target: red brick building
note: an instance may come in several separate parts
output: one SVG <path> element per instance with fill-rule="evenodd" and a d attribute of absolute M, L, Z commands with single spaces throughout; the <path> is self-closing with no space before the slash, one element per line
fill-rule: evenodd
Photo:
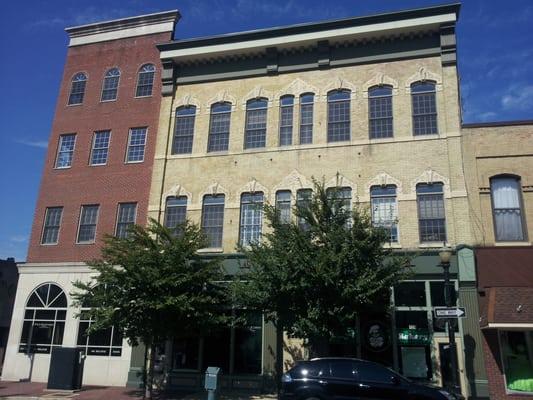
<path fill-rule="evenodd" d="M 65 29 L 70 39 L 34 219 L 26 265 L 19 265 L 20 277 L 11 331 L 2 378 L 7 380 L 27 377 L 31 367 L 32 380 L 46 382 L 51 349 L 55 346 L 84 346 L 87 353 L 105 357 L 89 357 L 86 364 L 84 383 L 125 384 L 132 350 L 123 339 L 111 332 L 104 338 L 86 340 L 82 325 L 74 318 L 68 294 L 72 289 L 72 281 L 86 277 L 89 271 L 83 262 L 100 256 L 100 249 L 104 234 L 123 235 L 130 224 L 145 224 L 146 220 L 161 95 L 161 64 L 156 44 L 172 39 L 175 24 L 179 17 L 178 11 L 159 13 Z M 28 328 L 33 323 L 33 331 L 30 335 Z"/>

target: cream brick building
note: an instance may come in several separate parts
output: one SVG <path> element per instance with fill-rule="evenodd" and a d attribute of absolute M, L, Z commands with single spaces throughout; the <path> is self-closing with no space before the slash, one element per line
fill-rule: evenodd
<path fill-rule="evenodd" d="M 457 341 L 462 392 L 482 397 L 486 385 L 479 346 L 468 347 L 462 339 L 466 336 L 478 338 L 476 291 L 462 289 L 476 286 L 471 250 L 460 246 L 473 243 L 463 163 L 458 80 L 455 50 L 455 25 L 458 14 L 457 4 L 381 15 L 262 30 L 159 44 L 163 68 L 163 93 L 148 213 L 150 217 L 165 223 L 185 216 L 203 226 L 207 233 L 217 231 L 210 247 L 202 251 L 209 256 L 224 254 L 229 274 L 238 269 L 240 256 L 235 250 L 250 228 L 260 235 L 261 217 L 247 219 L 247 195 L 274 204 L 281 191 L 289 195 L 293 206 L 302 190 L 311 189 L 313 179 L 324 180 L 328 186 L 349 188 L 351 202 L 370 206 L 376 188 L 391 189 L 393 218 L 397 223 L 397 240 L 391 240 L 390 246 L 419 254 L 414 260 L 416 275 L 394 294 L 392 315 L 370 316 L 360 321 L 361 339 L 342 355 L 352 354 L 386 363 L 414 378 L 445 384 L 449 372 L 439 364 L 445 350 L 446 333 L 433 317 L 433 307 L 441 304 L 436 299 L 442 292 L 442 276 L 436 251 L 445 244 L 458 249 L 452 261 L 452 275 L 459 290 L 459 302 L 471 313 L 474 323 L 459 323 Z M 225 337 L 176 342 L 167 348 L 175 362 L 169 380 L 177 385 L 198 385 L 205 366 L 220 361 L 211 353 L 210 340 L 226 343 L 228 348 L 219 358 L 228 357 L 223 384 L 227 387 L 257 387 L 272 373 L 274 328 L 263 321 L 255 324 L 256 339 L 252 369 L 240 364 L 242 346 L 235 331 Z M 365 347 L 364 336 L 370 322 L 379 319 L 391 345 L 378 350 Z M 370 111 L 376 88 L 386 89 L 389 127 L 385 135 L 375 134 L 371 119 L 383 117 L 383 103 Z M 420 103 L 418 84 L 424 86 L 423 107 L 433 117 L 433 124 L 414 127 Z M 427 235 L 421 232 L 425 213 L 441 219 L 441 229 Z M 342 141 L 334 134 L 338 122 L 344 123 Z M 212 201 L 218 202 L 217 222 L 213 223 Z M 419 299 L 413 302 L 402 297 L 419 292 Z M 424 193 L 431 195 L 433 203 L 424 205 Z M 335 93 L 341 95 L 342 106 L 335 105 Z M 132 373 L 139 367 L 132 363 Z"/>

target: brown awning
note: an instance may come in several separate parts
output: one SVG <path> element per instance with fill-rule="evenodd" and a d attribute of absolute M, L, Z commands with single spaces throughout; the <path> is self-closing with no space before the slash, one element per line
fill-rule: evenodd
<path fill-rule="evenodd" d="M 517 329 L 533 329 L 533 246 L 525 247 L 491 247 L 479 248 L 475 249 L 480 311 L 480 326 L 484 328 Z"/>

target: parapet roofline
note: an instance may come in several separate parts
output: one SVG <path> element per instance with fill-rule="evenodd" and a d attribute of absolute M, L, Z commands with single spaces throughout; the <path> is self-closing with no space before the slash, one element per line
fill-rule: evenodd
<path fill-rule="evenodd" d="M 459 16 L 460 2 L 443 5 L 363 16 L 309 23 L 232 33 L 213 36 L 171 41 L 156 45 L 160 51 L 161 59 L 174 59 L 175 61 L 208 58 L 243 53 L 263 51 L 268 47 L 284 48 L 305 46 L 311 44 L 316 44 L 318 40 L 342 41 L 376 37 L 380 35 L 406 34 L 440 29 L 441 26 L 454 26 Z"/>
<path fill-rule="evenodd" d="M 170 32 L 174 32 L 175 25 L 181 16 L 178 10 L 167 11 L 155 13 L 94 23 L 71 27 L 65 29 L 70 39 L 69 46 L 74 46 L 125 38 L 129 37 L 140 36 L 157 33 Z"/>

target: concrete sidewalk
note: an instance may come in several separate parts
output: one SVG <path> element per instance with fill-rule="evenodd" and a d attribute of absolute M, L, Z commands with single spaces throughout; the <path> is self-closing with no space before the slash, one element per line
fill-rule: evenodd
<path fill-rule="evenodd" d="M 46 383 L 22 382 L 14 382 L 0 381 L 0 399 L 19 400 L 63 400 L 67 399 L 78 400 L 138 400 L 142 399 L 142 390 L 129 387 L 116 387 L 84 386 L 81 391 L 76 392 L 46 391 Z M 251 393 L 223 392 L 217 396 L 217 400 L 277 400 L 276 394 L 259 394 Z M 153 399 L 160 400 L 207 400 L 207 395 L 205 391 L 190 393 L 181 392 L 155 394 Z"/>

